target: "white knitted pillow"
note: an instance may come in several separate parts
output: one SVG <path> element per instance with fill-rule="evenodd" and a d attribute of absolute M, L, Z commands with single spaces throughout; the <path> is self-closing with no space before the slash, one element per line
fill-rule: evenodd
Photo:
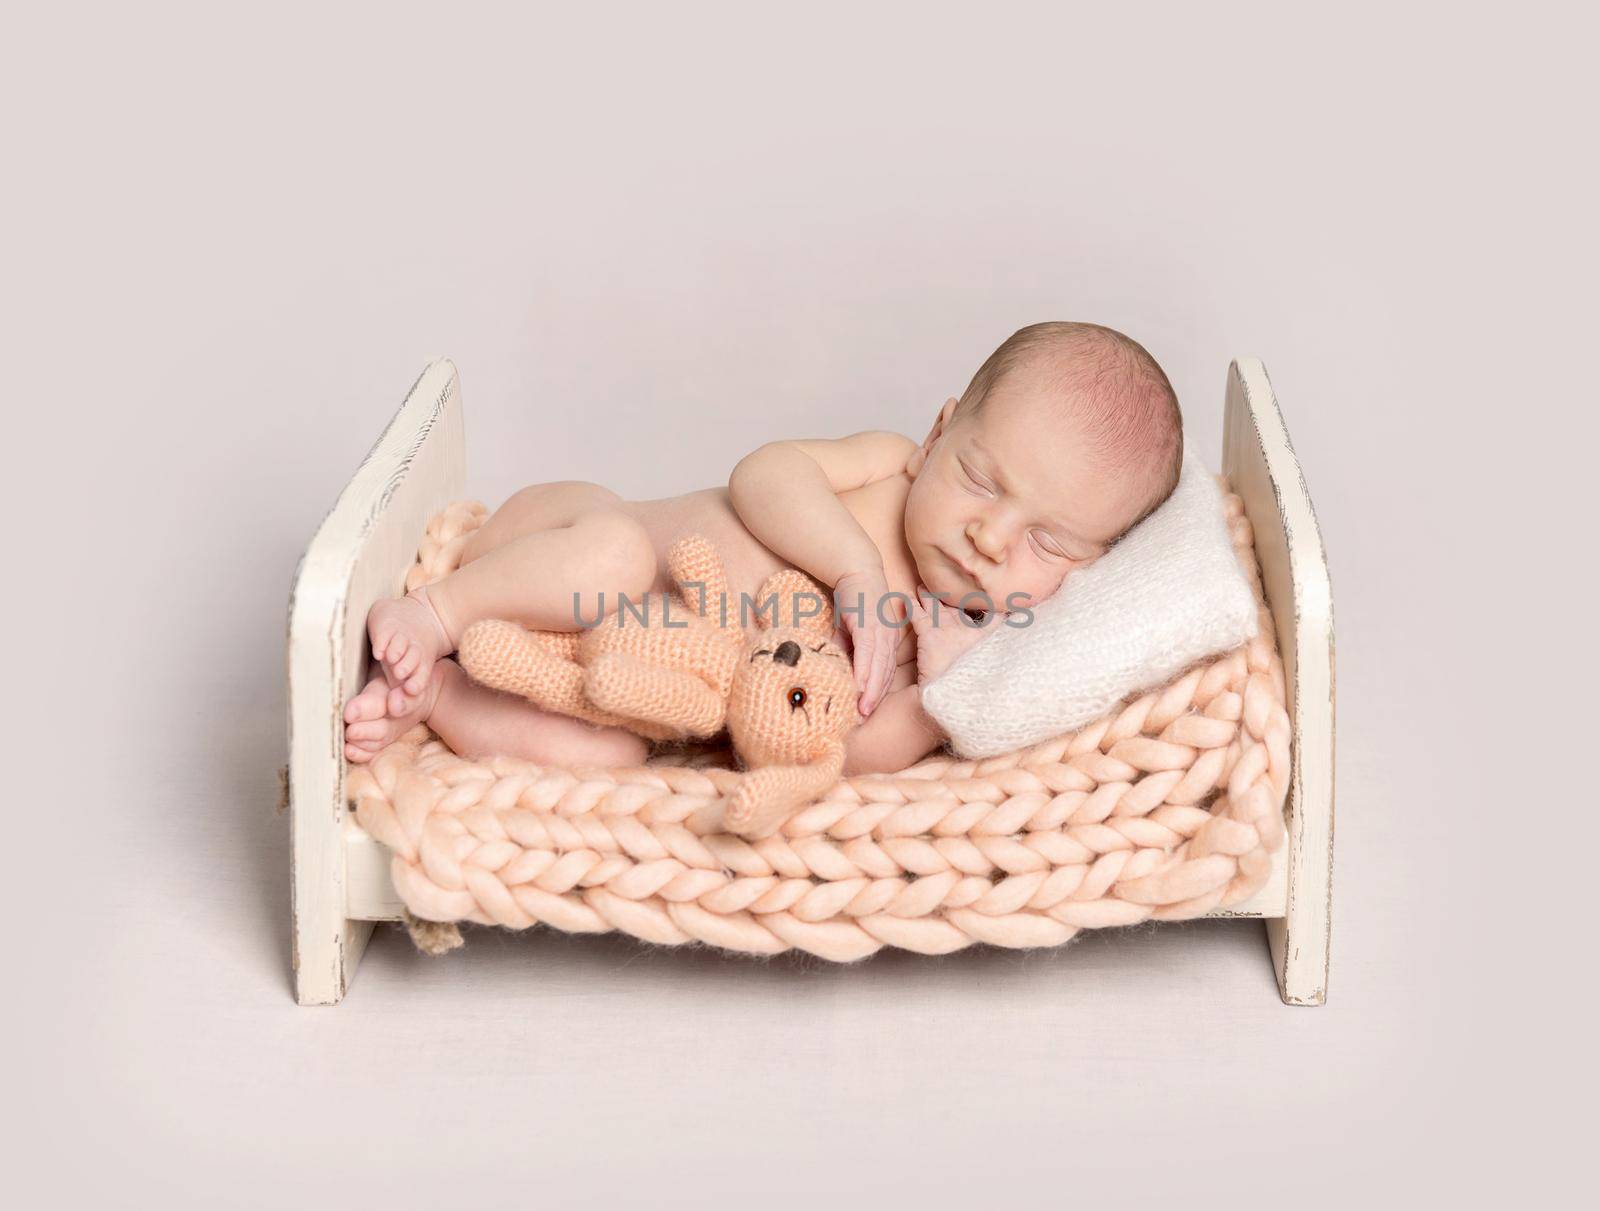
<path fill-rule="evenodd" d="M 1159 686 L 1203 658 L 1238 647 L 1256 634 L 1255 597 L 1239 566 L 1229 540 L 1216 481 L 1195 456 L 1186 453 L 1178 485 L 1171 497 L 1094 564 L 1071 575 L 1054 595 L 1034 607 L 1029 626 L 999 626 L 924 689 L 922 700 L 930 715 L 946 730 L 957 753 L 970 758 L 993 756 L 1044 741 L 1092 722 L 1128 695 Z"/>

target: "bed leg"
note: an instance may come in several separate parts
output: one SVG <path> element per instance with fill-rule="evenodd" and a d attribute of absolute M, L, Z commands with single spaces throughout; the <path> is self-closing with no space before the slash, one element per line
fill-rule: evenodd
<path fill-rule="evenodd" d="M 1282 1000 L 1287 1005 L 1319 1006 L 1325 1003 L 1328 960 L 1328 937 L 1325 931 L 1319 936 L 1309 931 L 1296 931 L 1288 918 L 1266 920 L 1267 935 Z"/>
<path fill-rule="evenodd" d="M 293 853 L 292 882 L 292 961 L 296 999 L 300 1005 L 331 1005 L 339 1003 L 347 992 L 373 927 L 373 921 L 347 919 L 346 864 L 343 842 L 345 808 L 335 796 L 342 793 L 341 781 L 335 777 L 328 795 L 304 795 L 305 801 L 292 804 Z"/>
<path fill-rule="evenodd" d="M 374 924 L 368 920 L 349 920 L 347 857 L 344 836 L 350 814 L 345 799 L 343 762 L 334 758 L 334 745 L 343 743 L 337 713 L 342 687 L 318 687 L 325 692 L 306 693 L 307 678 L 290 675 L 291 747 L 289 802 L 291 829 L 291 955 L 296 999 L 300 1005 L 331 1005 L 339 1003 L 347 992 Z"/>
<path fill-rule="evenodd" d="M 312 922 L 297 915 L 294 922 L 293 955 L 297 1002 L 301 1005 L 334 1005 L 339 1003 L 346 993 L 374 926 L 374 922 L 343 919 Z"/>
<path fill-rule="evenodd" d="M 1317 1006 L 1325 1003 L 1327 992 L 1331 923 L 1332 852 L 1334 827 L 1331 692 L 1331 681 L 1318 684 L 1316 690 L 1326 692 L 1316 728 L 1300 732 L 1293 759 L 1294 771 L 1289 793 L 1287 903 L 1284 917 L 1265 920 L 1267 935 L 1282 1000 L 1289 1005 Z M 1309 678 L 1300 680 L 1304 689 Z"/>
<path fill-rule="evenodd" d="M 1334 816 L 1334 685 L 1331 616 L 1324 600 L 1316 611 L 1308 608 L 1304 598 L 1297 598 L 1298 622 L 1291 677 L 1294 729 L 1287 808 L 1288 883 L 1285 916 L 1266 920 L 1268 939 L 1283 1001 L 1291 1005 L 1319 1006 L 1326 1001 L 1330 950 Z"/>

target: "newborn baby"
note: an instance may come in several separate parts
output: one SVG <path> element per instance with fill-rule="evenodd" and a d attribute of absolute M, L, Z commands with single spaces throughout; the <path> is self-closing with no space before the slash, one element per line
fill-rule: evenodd
<path fill-rule="evenodd" d="M 617 611 L 619 600 L 672 589 L 664 557 L 676 539 L 698 531 L 715 543 L 727 573 L 730 617 L 776 569 L 795 566 L 834 590 L 843 641 L 850 647 L 863 722 L 849 736 L 845 773 L 892 772 L 912 765 L 946 739 L 921 707 L 920 688 L 998 624 L 1018 625 L 1073 572 L 1093 562 L 1175 489 L 1182 456 L 1181 418 L 1175 394 L 1161 368 L 1137 342 L 1104 326 L 1055 322 L 1032 325 L 1012 335 L 983 363 L 960 399 L 947 399 L 922 444 L 894 432 L 868 431 L 839 439 L 772 441 L 740 460 L 725 486 L 660 500 L 628 501 L 598 484 L 559 481 L 518 491 L 470 537 L 457 572 L 406 597 L 378 602 L 367 626 L 379 672 L 345 707 L 346 757 L 367 762 L 397 737 L 424 720 L 456 753 L 473 758 L 499 753 L 555 765 L 631 766 L 645 761 L 647 741 L 619 728 L 595 727 L 476 684 L 448 657 L 470 623 L 505 618 L 543 630 L 575 631 Z"/>

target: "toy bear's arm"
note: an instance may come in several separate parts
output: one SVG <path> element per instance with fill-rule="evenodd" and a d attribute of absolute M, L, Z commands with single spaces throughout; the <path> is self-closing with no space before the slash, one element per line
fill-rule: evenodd
<path fill-rule="evenodd" d="M 771 834 L 796 810 L 812 801 L 839 780 L 843 770 L 844 747 L 836 742 L 821 756 L 807 765 L 765 766 L 746 773 L 728 803 L 724 815 L 724 830 L 754 840 Z"/>

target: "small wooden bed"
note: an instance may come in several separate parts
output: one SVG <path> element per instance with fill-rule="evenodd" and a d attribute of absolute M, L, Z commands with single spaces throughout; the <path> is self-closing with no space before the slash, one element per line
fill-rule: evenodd
<path fill-rule="evenodd" d="M 343 997 L 375 922 L 401 919 L 384 848 L 357 826 L 346 800 L 342 705 L 364 682 L 370 659 L 364 623 L 373 601 L 400 593 L 426 524 L 445 504 L 466 496 L 465 438 L 459 380 L 452 362 L 431 361 L 310 542 L 295 578 L 290 604 L 288 650 L 292 847 L 293 959 L 297 999 L 302 1004 L 334 1004 Z M 1310 499 L 1262 362 L 1244 357 L 1231 364 L 1227 379 L 1222 470 L 1245 504 L 1285 666 L 1292 728 L 1292 774 L 1287 801 L 1289 842 L 1275 853 L 1271 878 L 1251 900 L 1211 915 L 1263 918 L 1282 997 L 1288 1004 L 1321 1005 L 1326 995 L 1331 895 L 1334 712 L 1331 598 L 1324 552 Z"/>

